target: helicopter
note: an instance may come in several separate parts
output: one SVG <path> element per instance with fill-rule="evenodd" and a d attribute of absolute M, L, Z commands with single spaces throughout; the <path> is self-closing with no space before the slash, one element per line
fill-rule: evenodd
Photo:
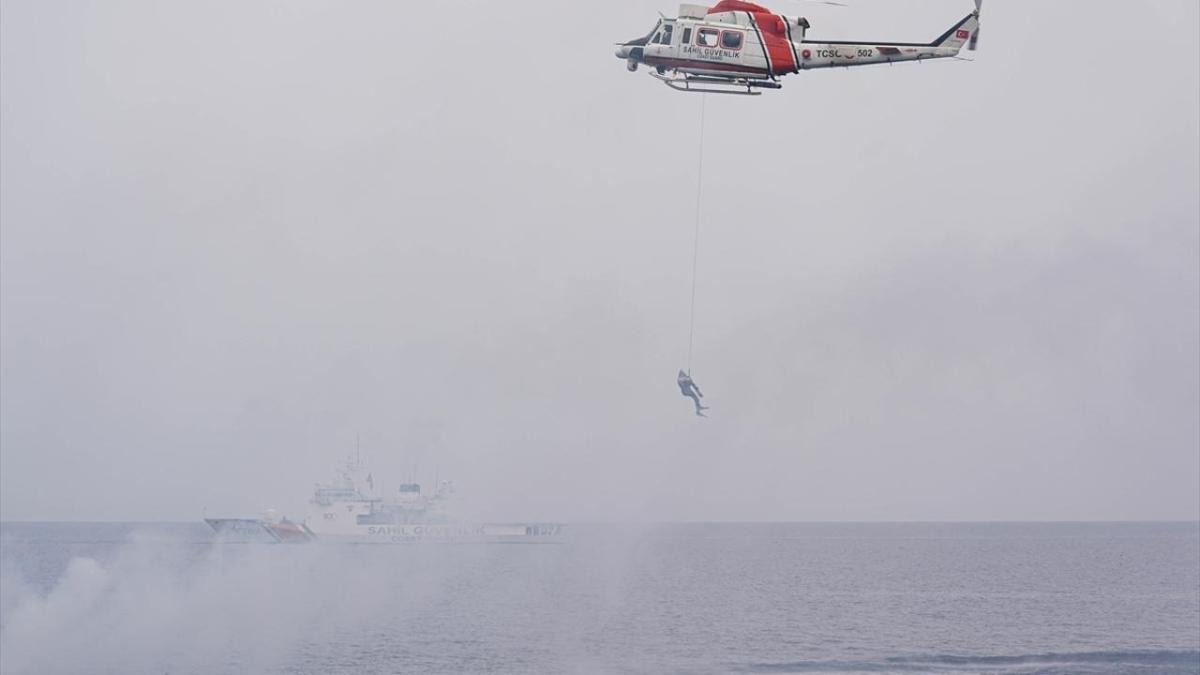
<path fill-rule="evenodd" d="M 811 41 L 805 36 L 810 24 L 806 18 L 779 14 L 747 0 L 721 0 L 714 7 L 681 3 L 677 18 L 662 17 L 647 36 L 617 44 L 616 57 L 626 61 L 628 70 L 634 72 L 643 64 L 653 69 L 649 74 L 675 90 L 691 92 L 760 95 L 762 89 L 781 89 L 780 76 L 811 69 L 858 66 L 957 57 L 964 44 L 972 51 L 977 47 L 981 0 L 975 0 L 976 9 L 929 43 L 914 43 L 863 41 Z"/>

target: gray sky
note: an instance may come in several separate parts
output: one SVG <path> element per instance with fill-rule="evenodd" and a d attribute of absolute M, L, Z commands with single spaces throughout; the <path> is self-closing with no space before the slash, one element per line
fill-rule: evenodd
<path fill-rule="evenodd" d="M 0 518 L 178 520 L 253 514 L 271 505 L 294 515 L 359 435 L 380 480 L 455 478 L 464 516 L 576 520 L 1195 519 L 1200 513 L 1200 119 L 1196 3 L 988 2 L 979 60 L 805 73 L 760 98 L 709 97 L 694 371 L 714 410 L 698 421 L 673 383 L 687 356 L 693 206 L 701 97 L 674 93 L 614 58 L 611 43 L 645 33 L 670 2 L 526 3 L 2 1 L 0 5 L 2 120 L 0 135 Z M 969 0 L 858 0 L 847 10 L 781 0 L 776 9 L 810 16 L 812 38 L 929 40 L 971 9 Z"/>

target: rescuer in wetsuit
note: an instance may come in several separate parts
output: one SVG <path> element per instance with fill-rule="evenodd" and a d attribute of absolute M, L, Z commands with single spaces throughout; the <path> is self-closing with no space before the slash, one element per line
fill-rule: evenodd
<path fill-rule="evenodd" d="M 696 415 L 703 417 L 705 416 L 702 411 L 709 408 L 702 405 L 700 399 L 704 396 L 699 388 L 687 372 L 680 370 L 677 379 L 677 383 L 680 389 L 682 395 L 690 398 L 694 401 Z"/>

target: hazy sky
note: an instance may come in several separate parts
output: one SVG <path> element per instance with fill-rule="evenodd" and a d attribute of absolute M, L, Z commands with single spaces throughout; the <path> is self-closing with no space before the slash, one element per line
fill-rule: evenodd
<path fill-rule="evenodd" d="M 169 519 L 255 514 L 269 506 L 299 516 L 312 489 L 360 439 L 378 480 L 455 478 L 464 515 L 497 519 L 616 520 L 1197 519 L 1200 511 L 1200 71 L 1194 48 L 1200 13 L 1194 0 L 1143 3 L 991 1 L 985 7 L 979 60 L 813 72 L 786 78 L 784 90 L 755 98 L 708 96 L 694 371 L 713 411 L 700 421 L 673 382 L 686 360 L 700 96 L 674 93 L 614 58 L 612 43 L 645 33 L 671 2 L 212 2 L 3 0 L 0 4 L 0 367 L 0 519 Z M 849 10 L 782 0 L 775 8 L 810 17 L 812 38 L 928 41 L 972 9 L 969 0 L 856 0 Z"/>

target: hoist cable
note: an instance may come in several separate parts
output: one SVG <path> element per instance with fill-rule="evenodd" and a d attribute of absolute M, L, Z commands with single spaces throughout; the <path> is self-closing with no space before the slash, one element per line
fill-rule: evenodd
<path fill-rule="evenodd" d="M 695 313 L 698 263 L 698 249 L 700 229 L 703 180 L 705 110 L 706 94 L 701 94 L 701 108 L 700 115 L 696 197 L 695 206 L 694 234 L 691 301 L 689 328 L 689 341 L 687 367 L 690 376 L 694 342 Z"/>

